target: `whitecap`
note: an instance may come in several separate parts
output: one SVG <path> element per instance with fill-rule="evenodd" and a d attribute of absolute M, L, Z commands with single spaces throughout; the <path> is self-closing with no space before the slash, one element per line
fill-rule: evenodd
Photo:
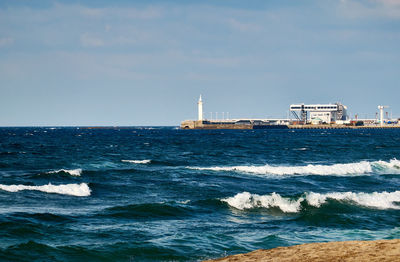
<path fill-rule="evenodd" d="M 386 170 L 396 171 L 400 173 L 400 160 L 395 159 L 391 159 L 389 162 L 383 161 L 378 161 L 372 162 L 372 166 L 377 169 L 379 169 L 383 171 Z"/>
<path fill-rule="evenodd" d="M 192 201 L 188 200 L 183 200 L 181 201 L 177 201 L 178 204 L 182 204 L 185 205 L 189 203 L 190 202 Z"/>
<path fill-rule="evenodd" d="M 384 161 L 364 161 L 353 163 L 349 163 L 326 165 L 314 165 L 312 164 L 300 166 L 274 166 L 270 165 L 258 166 L 250 165 L 252 166 L 225 166 L 203 167 L 186 167 L 190 169 L 218 171 L 227 171 L 257 174 L 262 175 L 270 174 L 268 175 L 325 175 L 342 176 L 357 175 L 372 174 L 373 172 L 383 174 L 400 174 L 400 161 L 396 159 L 393 159 L 388 162 Z"/>
<path fill-rule="evenodd" d="M 78 168 L 80 169 L 73 169 L 67 170 L 69 169 L 63 169 L 51 171 L 48 172 L 48 174 L 54 174 L 62 172 L 70 174 L 72 176 L 80 176 L 82 172 L 82 169 Z"/>
<path fill-rule="evenodd" d="M 295 148 L 292 150 L 297 151 L 304 151 L 309 149 L 304 147 L 303 147 L 301 148 Z"/>
<path fill-rule="evenodd" d="M 54 193 L 66 195 L 77 196 L 90 196 L 91 192 L 90 188 L 89 187 L 86 183 L 76 184 L 69 184 L 53 185 L 50 183 L 47 185 L 38 186 L 20 185 L 6 185 L 0 184 L 0 189 L 5 191 L 12 192 L 17 192 L 23 190 L 31 190 L 44 192 L 49 193 Z"/>
<path fill-rule="evenodd" d="M 367 207 L 379 209 L 400 209 L 400 206 L 396 203 L 400 201 L 400 191 L 390 192 L 383 191 L 385 192 L 379 192 L 367 193 L 361 192 L 357 193 L 351 192 L 337 192 L 324 194 L 314 193 L 306 193 L 306 199 L 309 205 L 316 207 L 320 207 L 321 205 L 325 204 L 328 199 L 333 199 L 333 200 L 349 202 L 362 206 Z"/>
<path fill-rule="evenodd" d="M 147 164 L 151 162 L 151 160 L 122 160 L 120 161 L 130 163 L 137 164 Z"/>
<path fill-rule="evenodd" d="M 275 193 L 268 195 L 263 195 L 251 194 L 248 192 L 244 192 L 238 194 L 233 197 L 225 198 L 220 200 L 227 203 L 231 206 L 235 208 L 240 210 L 256 208 L 269 208 L 276 207 L 287 213 L 295 213 L 300 211 L 301 204 L 302 198 L 296 200 L 292 200 L 288 198 L 282 198 L 279 194 Z"/>
<path fill-rule="evenodd" d="M 304 200 L 309 205 L 318 208 L 325 204 L 329 199 L 346 202 L 349 204 L 378 209 L 400 209 L 400 205 L 397 204 L 400 202 L 400 191 L 390 192 L 383 191 L 385 192 L 374 192 L 370 193 L 358 192 L 359 193 L 351 192 L 335 192 L 322 194 L 320 193 L 308 192 L 299 197 L 295 198 L 283 197 L 276 193 L 272 193 L 268 195 L 259 195 L 246 192 L 239 193 L 232 197 L 221 199 L 222 202 L 226 202 L 230 206 L 240 210 L 259 208 L 269 208 L 278 207 L 282 212 L 289 213 L 296 213 L 301 211 L 301 204 Z"/>

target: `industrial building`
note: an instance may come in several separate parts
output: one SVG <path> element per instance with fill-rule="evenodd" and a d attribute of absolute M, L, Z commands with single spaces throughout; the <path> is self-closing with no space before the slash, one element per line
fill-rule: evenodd
<path fill-rule="evenodd" d="M 330 124 L 339 121 L 345 121 L 348 119 L 347 112 L 347 107 L 339 103 L 334 104 L 294 104 L 290 105 L 290 111 L 297 121 L 306 124 L 306 123 L 319 124 Z"/>

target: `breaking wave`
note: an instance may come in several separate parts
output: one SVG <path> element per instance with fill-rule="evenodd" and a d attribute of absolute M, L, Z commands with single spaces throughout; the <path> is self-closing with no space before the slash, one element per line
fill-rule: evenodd
<path fill-rule="evenodd" d="M 16 192 L 24 190 L 31 190 L 44 192 L 49 193 L 54 193 L 66 195 L 77 196 L 83 197 L 84 196 L 90 196 L 91 192 L 90 188 L 89 187 L 86 183 L 76 184 L 71 184 L 53 185 L 50 183 L 47 185 L 38 186 L 18 185 L 6 185 L 0 184 L 0 189 L 5 191 L 12 192 Z"/>
<path fill-rule="evenodd" d="M 283 212 L 292 213 L 298 212 L 300 209 L 300 204 L 303 199 L 293 200 L 286 198 L 281 197 L 279 194 L 273 193 L 270 195 L 265 195 L 261 196 L 256 194 L 251 194 L 247 192 L 242 192 L 244 193 L 239 193 L 233 197 L 225 198 L 220 200 L 227 203 L 234 208 L 242 210 L 256 208 L 269 208 L 276 207 L 280 208 Z"/>
<path fill-rule="evenodd" d="M 305 202 L 309 205 L 315 207 L 320 207 L 327 202 L 328 199 L 339 201 L 343 201 L 349 204 L 354 204 L 365 207 L 380 209 L 400 209 L 400 205 L 397 204 L 400 202 L 400 191 L 390 192 L 383 191 L 385 192 L 362 193 L 364 192 L 357 193 L 349 192 L 338 192 L 322 194 L 313 192 L 305 193 L 297 199 L 293 198 L 283 197 L 276 193 L 273 193 L 269 195 L 259 195 L 246 192 L 239 193 L 233 197 L 221 199 L 222 202 L 226 202 L 228 205 L 237 209 L 242 210 L 257 208 L 279 208 L 282 212 L 289 213 L 296 213 L 301 211 L 301 204 Z"/>
<path fill-rule="evenodd" d="M 217 167 L 219 166 L 211 167 L 187 167 L 191 169 L 217 171 L 228 171 L 248 173 L 278 175 L 329 175 L 342 176 L 366 174 L 374 173 L 374 172 L 382 174 L 395 173 L 400 173 L 400 161 L 396 159 L 393 159 L 388 162 L 384 161 L 364 161 L 353 163 L 326 165 L 313 165 L 311 164 L 303 166 L 273 166 L 269 165 L 259 166 L 227 166 Z"/>
<path fill-rule="evenodd" d="M 55 174 L 63 172 L 66 173 L 70 174 L 72 176 L 80 176 L 82 172 L 82 169 L 78 168 L 80 169 L 73 169 L 69 170 L 65 169 L 56 170 L 48 172 L 48 174 Z"/>
<path fill-rule="evenodd" d="M 120 160 L 123 162 L 138 164 L 147 164 L 151 162 L 151 160 Z"/>

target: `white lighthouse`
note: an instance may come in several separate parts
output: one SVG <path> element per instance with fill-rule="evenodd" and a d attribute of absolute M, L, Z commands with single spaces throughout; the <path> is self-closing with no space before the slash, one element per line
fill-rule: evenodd
<path fill-rule="evenodd" d="M 386 108 L 388 108 L 388 106 L 385 106 L 379 105 L 378 108 L 380 111 L 380 126 L 382 127 L 384 123 L 383 114 L 383 110 Z"/>
<path fill-rule="evenodd" d="M 203 120 L 203 104 L 201 94 L 198 102 L 198 120 L 201 121 Z"/>

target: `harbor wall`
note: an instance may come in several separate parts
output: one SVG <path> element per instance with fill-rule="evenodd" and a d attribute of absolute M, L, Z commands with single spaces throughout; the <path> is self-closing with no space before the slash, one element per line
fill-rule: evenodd
<path fill-rule="evenodd" d="M 386 125 L 382 126 L 378 125 L 365 125 L 361 126 L 347 125 L 327 124 L 317 125 L 313 125 L 307 124 L 305 125 L 288 125 L 289 130 L 290 129 L 387 129 L 400 128 L 400 125 Z"/>
<path fill-rule="evenodd" d="M 181 129 L 391 129 L 400 128 L 400 124 L 387 124 L 383 126 L 377 125 L 366 125 L 358 126 L 354 125 L 332 124 L 322 124 L 318 125 L 306 124 L 298 124 L 276 125 L 264 125 L 242 124 L 237 124 L 230 122 L 224 122 L 215 123 L 199 120 L 186 120 L 181 123 Z"/>
<path fill-rule="evenodd" d="M 246 125 L 229 123 L 209 124 L 204 124 L 204 122 L 200 120 L 196 121 L 190 120 L 186 120 L 181 123 L 181 129 L 253 129 L 253 125 Z"/>

